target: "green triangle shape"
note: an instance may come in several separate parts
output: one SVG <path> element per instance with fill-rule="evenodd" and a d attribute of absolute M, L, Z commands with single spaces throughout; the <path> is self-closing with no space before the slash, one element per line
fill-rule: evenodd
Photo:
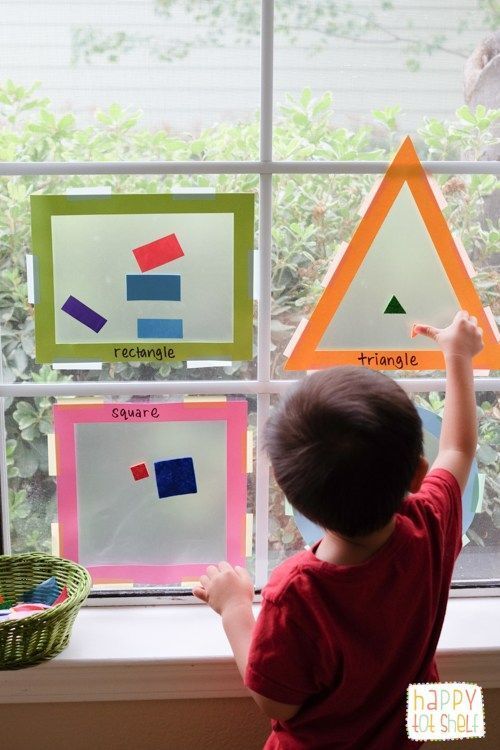
<path fill-rule="evenodd" d="M 406 314 L 406 312 L 396 297 L 393 295 L 384 311 L 384 314 Z"/>

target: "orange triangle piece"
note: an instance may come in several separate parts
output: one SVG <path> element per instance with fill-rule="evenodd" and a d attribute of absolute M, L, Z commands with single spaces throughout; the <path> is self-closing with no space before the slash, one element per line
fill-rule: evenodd
<path fill-rule="evenodd" d="M 452 320 L 454 313 L 463 308 L 476 317 L 483 332 L 484 349 L 473 359 L 474 369 L 500 369 L 500 348 L 498 331 L 490 309 L 484 309 L 470 277 L 470 271 L 442 213 L 429 180 L 416 152 L 411 139 L 407 136 L 389 167 L 311 315 L 289 354 L 284 369 L 290 371 L 320 369 L 336 365 L 350 364 L 384 370 L 445 370 L 443 353 L 431 342 L 420 337 L 412 338 L 413 327 L 417 322 L 442 327 Z M 414 315 L 384 315 L 388 326 L 397 318 L 406 327 L 393 344 L 389 341 L 391 333 L 384 332 L 385 341 L 382 347 L 376 348 L 369 344 L 365 334 L 362 347 L 357 340 L 352 347 L 344 334 L 336 344 L 336 316 L 356 276 L 365 262 L 384 223 L 405 185 L 405 194 L 415 205 L 432 254 L 432 264 L 442 272 L 443 289 L 448 290 L 448 308 L 455 310 L 446 321 L 433 319 L 433 312 L 425 309 Z M 350 311 L 349 324 L 352 331 L 367 324 L 366 301 L 356 316 Z M 404 250 L 405 238 L 403 233 L 400 240 L 399 274 L 412 278 L 405 266 Z M 429 261 L 423 260 L 420 269 L 431 284 L 431 275 L 423 266 Z M 383 263 L 381 251 L 377 250 L 378 263 Z M 386 267 L 391 271 L 390 260 Z M 411 312 L 405 303 L 405 311 Z"/>

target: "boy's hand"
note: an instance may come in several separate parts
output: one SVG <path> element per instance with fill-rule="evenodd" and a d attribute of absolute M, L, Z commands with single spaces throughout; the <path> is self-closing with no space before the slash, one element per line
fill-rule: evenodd
<path fill-rule="evenodd" d="M 445 356 L 459 356 L 472 358 L 481 351 L 483 347 L 482 334 L 482 329 L 477 326 L 477 319 L 473 316 L 469 316 L 468 312 L 462 310 L 457 313 L 452 323 L 445 328 L 439 329 L 429 325 L 424 325 L 418 324 L 413 326 L 412 336 L 421 334 L 435 340 L 442 350 Z"/>
<path fill-rule="evenodd" d="M 201 587 L 195 587 L 192 592 L 196 597 L 205 602 L 220 615 L 234 606 L 252 604 L 254 593 L 254 588 L 248 572 L 240 566 L 232 567 L 228 562 L 224 561 L 217 566 L 212 565 L 208 566 L 206 575 L 202 575 L 200 579 Z"/>
<path fill-rule="evenodd" d="M 246 570 L 238 566 L 233 567 L 226 561 L 207 567 L 207 574 L 200 577 L 201 587 L 193 588 L 193 594 L 211 606 L 223 619 L 223 626 L 234 654 L 242 679 L 245 680 L 248 658 L 255 622 L 251 606 L 253 600 L 254 590 L 250 576 Z M 250 694 L 264 713 L 269 717 L 283 721 L 287 721 L 299 711 L 301 705 L 291 705 L 274 701 L 249 689 Z"/>

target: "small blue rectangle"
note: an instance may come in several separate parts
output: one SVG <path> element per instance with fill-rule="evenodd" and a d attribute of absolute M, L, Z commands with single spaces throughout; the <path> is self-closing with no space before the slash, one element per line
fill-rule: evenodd
<path fill-rule="evenodd" d="M 183 321 L 180 319 L 138 319 L 137 324 L 137 336 L 141 339 L 145 338 L 164 339 L 183 339 Z"/>
<path fill-rule="evenodd" d="M 181 284 L 180 275 L 158 274 L 151 275 L 131 274 L 127 274 L 126 279 L 126 293 L 128 301 L 141 300 L 174 301 L 180 301 L 181 297 Z"/>

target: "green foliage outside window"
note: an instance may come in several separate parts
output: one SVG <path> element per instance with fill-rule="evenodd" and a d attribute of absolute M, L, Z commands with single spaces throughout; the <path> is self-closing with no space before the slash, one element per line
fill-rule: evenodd
<path fill-rule="evenodd" d="M 258 151 L 259 127 L 257 115 L 251 122 L 218 124 L 197 136 L 173 137 L 163 130 L 147 130 L 141 123 L 141 115 L 116 105 L 96 114 L 93 126 L 79 127 L 73 114 L 55 115 L 48 100 L 39 96 L 37 86 L 27 89 L 7 81 L 0 89 L 0 161 L 243 160 L 251 140 Z M 109 185 L 114 192 L 160 192 L 187 185 L 212 186 L 219 191 L 258 191 L 257 175 L 210 175 L 122 176 L 105 175 L 65 177 L 13 177 L 0 179 L 0 311 L 4 380 L 46 382 L 94 379 L 147 380 L 194 377 L 181 365 L 105 364 L 102 373 L 63 374 L 34 364 L 33 310 L 26 296 L 25 254 L 31 250 L 29 196 L 33 193 L 56 193 L 75 186 Z M 339 244 L 350 239 L 358 220 L 356 210 L 375 178 L 369 175 L 282 175 L 274 175 L 273 269 L 272 282 L 272 377 L 282 377 L 282 352 L 300 317 L 308 314 L 320 293 L 320 282 Z M 13 551 L 50 549 L 50 522 L 55 516 L 54 482 L 47 474 L 46 434 L 51 430 L 51 398 L 6 400 L 7 447 Z M 275 157 L 298 160 L 388 160 L 400 142 L 397 130 L 398 107 L 374 112 L 372 122 L 354 131 L 335 125 L 334 101 L 329 93 L 315 100 L 307 88 L 298 99 L 290 99 L 279 109 L 274 128 Z M 460 234 L 479 273 L 475 281 L 484 304 L 490 304 L 499 318 L 498 266 L 500 231 L 495 177 L 487 174 L 487 161 L 484 175 L 436 176 L 449 204 L 444 211 L 452 228 Z M 478 159 L 494 141 L 491 130 L 500 113 L 478 106 L 474 112 L 462 106 L 451 121 L 424 119 L 415 139 L 422 159 Z M 480 447 L 478 457 L 481 472 L 486 474 L 485 500 L 469 534 L 473 545 L 500 545 L 500 488 L 499 483 L 500 407 L 496 393 L 478 393 Z M 271 496 L 271 546 L 278 556 L 301 546 L 294 524 L 283 513 L 283 498 L 274 490 Z M 255 363 L 235 363 L 214 377 L 255 378 Z M 444 405 L 439 394 L 431 394 L 419 401 L 439 413 Z"/>

